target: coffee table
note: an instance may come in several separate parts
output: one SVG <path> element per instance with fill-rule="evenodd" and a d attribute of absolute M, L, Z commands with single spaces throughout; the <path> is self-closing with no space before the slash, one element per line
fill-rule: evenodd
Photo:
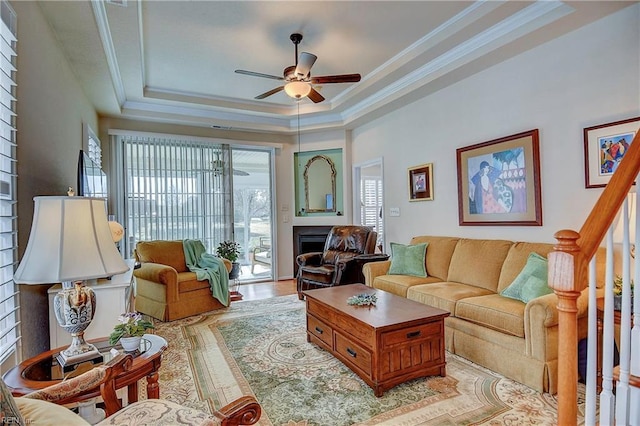
<path fill-rule="evenodd" d="M 57 362 L 56 355 L 67 346 L 45 352 L 37 356 L 26 360 L 9 370 L 2 378 L 15 396 L 19 396 L 58 383 L 66 377 L 73 377 L 91 369 L 94 365 L 90 362 L 80 364 L 73 372 L 63 373 Z M 167 341 L 158 335 L 145 334 L 141 341 L 139 350 L 133 353 L 134 357 L 132 367 L 115 378 L 116 389 L 127 387 L 128 403 L 138 401 L 138 381 L 146 376 L 147 381 L 147 398 L 159 398 L 158 371 L 160 367 L 162 354 L 167 347 Z M 90 340 L 98 349 L 103 356 L 106 364 L 112 357 L 110 351 L 114 346 L 109 344 L 108 337 Z M 100 396 L 100 389 L 96 388 L 68 400 L 60 401 L 61 405 L 84 401 Z M 122 350 L 120 346 L 115 347 Z"/>
<path fill-rule="evenodd" d="M 307 340 L 330 352 L 364 380 L 374 391 L 376 397 L 382 396 L 385 391 L 399 384 L 416 378 L 434 375 L 446 376 L 446 366 L 444 338 L 444 319 L 451 313 L 360 284 L 346 285 L 305 291 L 307 314 Z M 376 306 L 354 306 L 347 303 L 347 298 L 364 293 L 377 295 Z"/>

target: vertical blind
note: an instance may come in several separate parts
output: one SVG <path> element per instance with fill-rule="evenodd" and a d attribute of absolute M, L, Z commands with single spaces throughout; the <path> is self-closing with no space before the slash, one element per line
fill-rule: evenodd
<path fill-rule="evenodd" d="M 17 259 L 16 150 L 16 51 L 17 17 L 7 1 L 2 0 L 0 4 L 0 186 L 0 362 L 4 362 L 11 355 L 16 353 L 16 347 L 19 337 L 17 328 L 19 323 L 17 314 L 18 306 L 16 287 L 13 281 L 13 274 Z"/>
<path fill-rule="evenodd" d="M 213 251 L 219 242 L 233 238 L 233 211 L 230 172 L 230 146 L 196 141 L 173 139 L 160 137 L 131 135 L 133 136 L 119 136 L 123 154 L 126 228 L 125 251 L 131 255 L 137 241 L 146 240 L 164 240 L 197 239 L 202 240 L 209 252 Z"/>
<path fill-rule="evenodd" d="M 371 226 L 378 234 L 378 239 L 377 246 L 382 241 L 383 233 L 383 223 L 381 215 L 382 203 L 382 179 L 378 177 L 369 177 L 363 176 L 361 179 L 361 186 L 360 190 L 362 207 L 361 210 L 361 223 L 366 226 Z"/>

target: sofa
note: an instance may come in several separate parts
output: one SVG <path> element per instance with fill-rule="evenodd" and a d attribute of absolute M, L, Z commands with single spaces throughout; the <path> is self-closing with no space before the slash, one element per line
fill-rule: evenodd
<path fill-rule="evenodd" d="M 137 311 L 163 321 L 171 321 L 221 308 L 226 306 L 212 296 L 209 281 L 196 279 L 196 273 L 189 270 L 186 263 L 182 240 L 156 240 L 154 241 L 141 241 L 136 244 L 135 255 L 136 261 L 140 262 L 140 268 L 134 269 L 135 283 L 135 307 Z M 228 271 L 232 268 L 231 262 L 222 258 Z"/>
<path fill-rule="evenodd" d="M 400 261 L 392 247 L 392 260 L 364 264 L 363 271 L 366 285 L 422 303 L 449 311 L 452 315 L 445 319 L 445 349 L 478 364 L 539 391 L 555 394 L 557 390 L 558 342 L 558 324 L 557 297 L 547 288 L 548 293 L 525 302 L 499 294 L 516 281 L 520 282 L 529 259 L 543 257 L 546 264 L 546 255 L 553 250 L 553 244 L 436 236 L 416 236 L 406 248 L 427 243 L 424 261 L 426 276 L 406 275 L 389 269 Z M 587 336 L 587 288 L 578 299 L 579 317 L 579 338 Z M 603 283 L 604 249 L 600 249 L 596 257 L 598 264 L 598 282 Z"/>

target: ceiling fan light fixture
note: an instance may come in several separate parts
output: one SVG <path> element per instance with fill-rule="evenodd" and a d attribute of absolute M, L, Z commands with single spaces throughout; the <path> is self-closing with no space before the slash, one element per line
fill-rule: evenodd
<path fill-rule="evenodd" d="M 311 86 L 309 83 L 301 81 L 293 81 L 288 83 L 283 87 L 287 95 L 295 99 L 300 99 L 307 96 L 311 91 Z"/>

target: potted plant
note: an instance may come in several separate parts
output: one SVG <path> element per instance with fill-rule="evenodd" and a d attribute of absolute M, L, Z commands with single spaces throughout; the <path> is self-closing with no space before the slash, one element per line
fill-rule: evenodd
<path fill-rule="evenodd" d="M 126 352 L 132 352 L 138 349 L 142 337 L 148 329 L 153 329 L 154 327 L 152 323 L 144 318 L 139 312 L 127 312 L 118 317 L 119 324 L 116 325 L 109 337 L 110 344 L 114 345 L 120 342 Z"/>
<path fill-rule="evenodd" d="M 229 274 L 229 279 L 234 279 L 238 278 L 240 271 L 240 265 L 237 261 L 240 254 L 240 244 L 234 241 L 229 240 L 225 240 L 219 244 L 216 250 L 217 255 L 222 258 L 229 260 L 232 264 L 232 268 Z"/>
<path fill-rule="evenodd" d="M 614 295 L 614 310 L 621 310 L 622 302 L 622 293 L 623 289 L 622 282 L 622 278 L 617 274 L 614 283 L 613 291 Z M 631 293 L 631 302 L 633 307 L 633 302 L 634 282 L 632 278 L 630 283 Z"/>

